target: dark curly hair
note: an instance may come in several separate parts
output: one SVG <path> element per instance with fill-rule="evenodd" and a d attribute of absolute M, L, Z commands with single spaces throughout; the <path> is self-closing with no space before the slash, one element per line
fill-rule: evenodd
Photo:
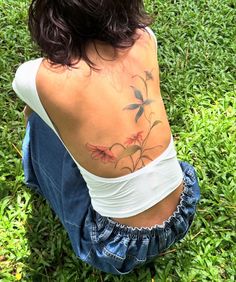
<path fill-rule="evenodd" d="M 65 66 L 73 67 L 79 60 L 83 59 L 92 69 L 95 65 L 89 58 L 86 52 L 87 43 L 98 40 L 109 44 L 115 48 L 128 48 L 132 46 L 137 38 L 134 37 L 136 28 L 144 28 L 152 22 L 151 17 L 145 12 L 142 0 L 33 0 L 29 9 L 29 19 L 28 24 L 32 39 L 39 47 L 44 57 L 48 58 L 54 64 L 59 64 Z"/>

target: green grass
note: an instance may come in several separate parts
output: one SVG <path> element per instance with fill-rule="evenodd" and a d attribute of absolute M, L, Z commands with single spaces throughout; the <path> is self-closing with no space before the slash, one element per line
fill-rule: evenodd
<path fill-rule="evenodd" d="M 182 243 L 172 247 L 171 252 L 159 257 L 155 261 L 136 270 L 128 276 L 120 277 L 104 274 L 79 261 L 74 255 L 66 233 L 58 220 L 42 198 L 30 192 L 23 184 L 20 151 L 24 130 L 22 111 L 23 105 L 16 97 L 11 88 L 11 83 L 15 70 L 20 63 L 38 56 L 30 43 L 26 25 L 28 0 L 0 0 L 0 133 L 1 143 L 0 154 L 1 158 L 0 167 L 0 281 L 15 281 L 21 277 L 21 281 L 116 281 L 151 281 L 152 277 L 155 281 L 235 281 L 236 269 L 236 221 L 235 217 L 236 201 L 236 93 L 235 89 L 236 41 L 236 4 L 234 0 L 183 1 L 146 0 L 146 8 L 156 16 L 153 27 L 158 39 L 159 48 L 158 52 L 161 75 L 161 87 L 176 143 L 180 159 L 188 161 L 196 167 L 199 177 L 202 194 L 198 212 L 191 230 Z"/>

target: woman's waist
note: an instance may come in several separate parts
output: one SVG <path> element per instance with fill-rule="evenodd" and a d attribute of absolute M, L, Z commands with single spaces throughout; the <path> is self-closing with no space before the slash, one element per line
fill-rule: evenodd
<path fill-rule="evenodd" d="M 176 157 L 172 157 L 171 159 L 162 161 L 155 166 L 148 167 L 146 170 L 135 172 L 135 175 L 129 175 L 132 177 L 127 177 L 111 179 L 100 179 L 96 181 L 88 183 L 89 192 L 93 208 L 101 215 L 112 218 L 129 218 L 138 215 L 159 203 L 179 187 L 183 180 L 183 173 Z"/>
<path fill-rule="evenodd" d="M 151 227 L 158 224 L 159 225 L 163 224 L 176 210 L 178 205 L 180 202 L 180 198 L 184 188 L 184 186 L 183 181 L 177 188 L 166 197 L 162 200 L 150 208 L 134 216 L 121 218 L 114 218 L 113 216 L 112 220 L 113 220 L 121 224 L 122 224 L 133 227 Z"/>

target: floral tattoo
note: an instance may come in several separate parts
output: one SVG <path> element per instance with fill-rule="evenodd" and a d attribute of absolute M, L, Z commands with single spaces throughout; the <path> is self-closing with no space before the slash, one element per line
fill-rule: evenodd
<path fill-rule="evenodd" d="M 120 168 L 123 170 L 127 170 L 133 172 L 145 166 L 145 160 L 152 161 L 152 158 L 148 155 L 148 151 L 149 151 L 162 146 L 158 145 L 153 147 L 147 147 L 147 142 L 150 135 L 154 127 L 155 127 L 162 122 L 160 120 L 156 120 L 152 121 L 152 117 L 154 113 L 151 110 L 150 105 L 155 101 L 148 98 L 148 80 L 154 80 L 152 73 L 152 71 L 145 71 L 145 76 L 136 75 L 132 78 L 138 78 L 143 82 L 145 89 L 144 95 L 140 90 L 133 86 L 131 86 L 134 96 L 136 100 L 135 102 L 126 106 L 123 110 L 130 111 L 136 111 L 135 119 L 135 123 L 138 123 L 139 119 L 143 118 L 147 121 L 148 125 L 148 130 L 145 136 L 144 131 L 140 131 L 131 135 L 122 143 L 115 143 L 110 146 L 105 146 L 95 145 L 88 143 L 86 144 L 86 148 L 90 151 L 92 159 L 100 161 L 105 164 L 110 163 L 114 163 L 114 167 L 116 168 L 121 159 L 129 158 L 130 162 L 130 165 Z M 116 155 L 113 149 L 117 147 L 121 149 L 120 153 Z M 134 155 L 138 156 L 135 161 Z M 149 105 L 149 111 L 147 110 Z"/>

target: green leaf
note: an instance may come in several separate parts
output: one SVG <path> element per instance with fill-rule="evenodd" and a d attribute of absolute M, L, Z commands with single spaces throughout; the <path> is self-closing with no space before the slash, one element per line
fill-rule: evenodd
<path fill-rule="evenodd" d="M 134 89 L 135 97 L 143 102 L 144 98 L 143 100 L 143 96 L 141 92 L 141 91 L 135 88 Z"/>
<path fill-rule="evenodd" d="M 159 120 L 155 120 L 157 121 L 154 121 L 153 126 L 152 124 L 151 129 L 161 123 L 163 123 Z"/>
<path fill-rule="evenodd" d="M 143 103 L 143 105 L 148 105 L 154 102 L 154 100 L 148 99 L 146 99 Z"/>
<path fill-rule="evenodd" d="M 133 110 L 138 108 L 141 106 L 138 104 L 131 104 L 127 106 L 122 110 Z"/>
<path fill-rule="evenodd" d="M 132 173 L 133 172 L 131 168 L 127 167 L 124 167 L 120 170 L 128 170 Z"/>
<path fill-rule="evenodd" d="M 144 155 L 140 158 L 144 159 L 148 159 L 147 160 L 153 161 L 153 159 L 146 155 Z"/>
<path fill-rule="evenodd" d="M 133 145 L 128 147 L 120 154 L 119 158 L 118 156 L 118 161 L 123 158 L 130 156 L 131 156 L 137 152 L 139 150 L 141 150 L 141 147 L 137 145 Z"/>
<path fill-rule="evenodd" d="M 136 115 L 135 120 L 137 124 L 138 119 L 141 117 L 144 112 L 144 109 L 141 105 L 140 108 L 137 114 Z"/>

